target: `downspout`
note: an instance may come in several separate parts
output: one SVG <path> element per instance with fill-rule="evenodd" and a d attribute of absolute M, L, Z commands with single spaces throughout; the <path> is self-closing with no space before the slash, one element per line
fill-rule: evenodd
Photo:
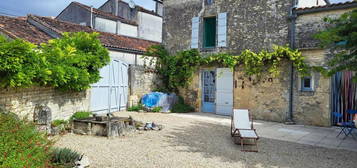
<path fill-rule="evenodd" d="M 118 6 L 119 8 L 118 0 L 115 0 L 115 14 L 113 15 L 118 16 L 119 16 L 118 13 Z"/>
<path fill-rule="evenodd" d="M 93 28 L 93 6 L 90 6 L 90 27 Z"/>
<path fill-rule="evenodd" d="M 290 64 L 290 80 L 289 99 L 289 107 L 286 117 L 285 123 L 288 124 L 294 124 L 293 115 L 293 109 L 294 83 L 294 67 L 292 61 Z M 297 5 L 297 0 L 292 0 L 292 2 L 293 6 L 290 9 L 289 13 L 289 17 L 291 22 L 290 29 L 289 45 L 291 49 L 295 49 L 295 44 L 296 24 L 296 20 L 297 16 L 295 12 L 295 9 Z"/>

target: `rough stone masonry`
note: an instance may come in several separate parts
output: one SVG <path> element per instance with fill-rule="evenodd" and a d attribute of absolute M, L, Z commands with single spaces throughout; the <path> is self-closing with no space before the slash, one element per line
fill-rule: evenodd
<path fill-rule="evenodd" d="M 192 17 L 199 17 L 199 51 L 204 54 L 219 52 L 229 52 L 233 54 L 238 54 L 244 50 L 249 49 L 256 52 L 265 49 L 269 50 L 274 45 L 288 45 L 291 34 L 291 27 L 289 14 L 293 5 L 291 0 L 214 0 L 213 4 L 209 4 L 204 0 L 166 0 L 164 3 L 164 11 L 163 42 L 166 48 L 172 53 L 182 50 L 191 49 Z M 239 68 L 235 68 L 233 80 L 235 84 L 234 89 L 234 96 L 233 100 L 234 108 L 248 108 L 256 119 L 284 122 L 286 118 L 286 114 L 289 110 L 289 101 L 291 74 L 289 63 L 284 63 L 281 67 L 282 74 L 277 78 L 273 78 L 268 75 L 263 79 L 259 80 L 253 77 L 246 77 Z M 331 86 L 330 82 L 330 78 L 326 78 L 318 73 L 312 73 L 314 91 L 308 92 L 301 91 L 301 76 L 295 72 L 293 75 L 293 116 L 295 121 L 300 124 L 323 126 L 331 126 L 331 120 L 330 99 L 331 95 L 330 90 Z M 318 42 L 313 38 L 313 34 L 326 27 L 322 19 L 327 16 L 337 16 L 352 9 L 347 9 L 337 10 L 331 9 L 330 11 L 324 12 L 318 12 L 299 15 L 296 22 L 296 44 L 306 58 L 307 62 L 312 65 L 324 65 L 328 58 L 328 51 L 322 49 L 318 47 Z M 202 48 L 203 44 L 204 28 L 203 24 L 204 18 L 215 16 L 223 12 L 227 12 L 227 47 Z M 201 111 L 202 101 L 201 75 L 200 71 L 207 69 L 214 69 L 218 67 L 201 67 L 199 71 L 194 74 L 193 80 L 189 88 L 180 90 L 186 101 L 195 107 L 197 111 Z"/>

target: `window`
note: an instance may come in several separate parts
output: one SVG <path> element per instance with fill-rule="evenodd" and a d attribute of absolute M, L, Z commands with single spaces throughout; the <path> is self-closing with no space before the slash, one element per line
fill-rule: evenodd
<path fill-rule="evenodd" d="M 209 5 L 213 4 L 213 0 L 206 0 L 206 4 Z"/>
<path fill-rule="evenodd" d="M 313 82 L 312 77 L 302 77 L 301 80 L 301 91 L 313 91 Z"/>
<path fill-rule="evenodd" d="M 204 18 L 204 28 L 203 43 L 203 47 L 206 48 L 214 48 L 216 45 L 216 17 L 210 17 L 208 18 Z"/>

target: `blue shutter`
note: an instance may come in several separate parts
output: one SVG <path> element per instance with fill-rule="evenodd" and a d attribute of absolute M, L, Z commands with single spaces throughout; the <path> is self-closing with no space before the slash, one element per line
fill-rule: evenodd
<path fill-rule="evenodd" d="M 218 16 L 218 40 L 217 38 L 218 42 L 218 47 L 227 47 L 227 13 L 220 13 Z"/>
<path fill-rule="evenodd" d="M 191 48 L 198 48 L 199 38 L 199 17 L 196 17 L 192 18 L 192 35 L 191 44 Z"/>

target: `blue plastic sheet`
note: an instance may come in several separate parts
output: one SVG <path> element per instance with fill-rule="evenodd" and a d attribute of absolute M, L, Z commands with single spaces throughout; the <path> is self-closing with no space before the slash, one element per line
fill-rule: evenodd
<path fill-rule="evenodd" d="M 156 107 L 159 102 L 161 97 L 162 97 L 163 93 L 157 92 L 153 92 L 148 94 L 147 94 L 142 97 L 142 101 L 143 105 L 150 108 L 155 107 Z"/>
<path fill-rule="evenodd" d="M 171 108 L 177 101 L 177 96 L 173 93 L 174 94 L 169 94 L 158 92 L 154 92 L 147 94 L 142 97 L 142 104 L 146 107 L 151 108 L 158 107 L 162 107 L 161 113 L 162 112 L 168 112 Z"/>

